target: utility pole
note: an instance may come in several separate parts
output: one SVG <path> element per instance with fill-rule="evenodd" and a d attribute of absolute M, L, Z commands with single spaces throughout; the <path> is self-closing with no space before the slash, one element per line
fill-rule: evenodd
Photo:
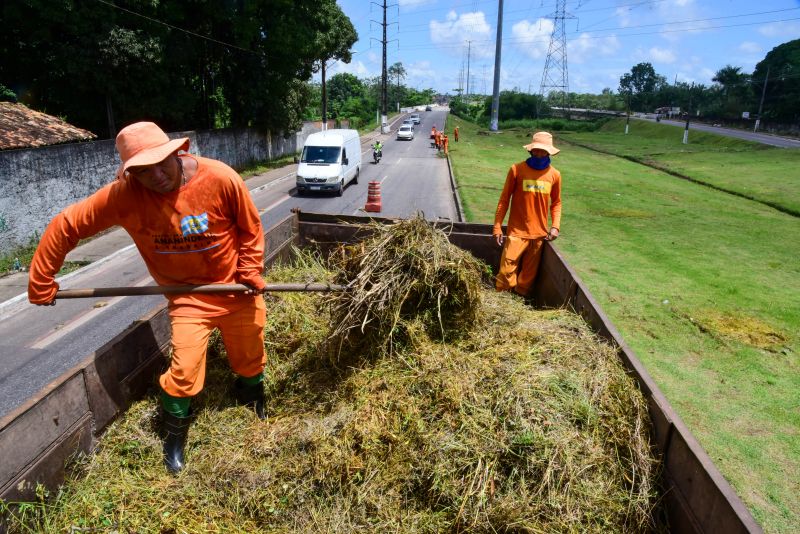
<path fill-rule="evenodd" d="M 501 56 L 502 32 L 503 0 L 498 0 L 498 17 L 496 42 L 495 67 L 493 85 L 493 91 L 490 124 L 490 131 L 498 132 L 499 104 L 499 92 L 500 78 Z"/>
<path fill-rule="evenodd" d="M 629 132 L 630 110 L 630 99 L 631 91 L 629 90 L 627 91 L 626 100 L 626 115 L 625 134 L 626 136 Z"/>
<path fill-rule="evenodd" d="M 689 101 L 688 108 L 686 114 L 685 130 L 684 131 L 682 144 L 688 144 L 688 135 L 689 131 L 690 117 L 692 105 L 692 100 L 694 83 L 692 83 L 689 92 Z"/>
<path fill-rule="evenodd" d="M 389 132 L 388 123 L 387 90 L 387 25 L 387 8 L 396 6 L 398 4 L 387 5 L 387 0 L 382 0 L 381 4 L 373 1 L 372 3 L 382 8 L 383 12 L 382 22 L 374 21 L 370 21 L 382 26 L 382 57 L 381 95 L 380 101 L 381 127 L 381 133 L 385 134 Z"/>
<path fill-rule="evenodd" d="M 386 0 L 383 0 L 383 19 L 382 28 L 383 32 L 382 37 L 382 55 L 381 108 L 381 132 L 384 134 L 388 133 L 387 88 L 387 7 Z"/>
<path fill-rule="evenodd" d="M 762 113 L 763 105 L 765 97 L 766 89 L 769 76 L 770 67 L 768 66 L 767 72 L 764 81 L 762 89 L 762 93 L 760 101 L 759 108 L 754 128 L 754 133 L 756 133 L 759 127 Z"/>
<path fill-rule="evenodd" d="M 470 93 L 470 66 L 471 44 L 471 40 L 467 40 L 468 46 L 467 66 L 466 87 L 466 94 L 469 95 Z"/>
<path fill-rule="evenodd" d="M 322 107 L 322 129 L 323 131 L 327 130 L 327 106 L 326 83 L 326 61 L 323 59 L 321 62 L 321 77 Z"/>

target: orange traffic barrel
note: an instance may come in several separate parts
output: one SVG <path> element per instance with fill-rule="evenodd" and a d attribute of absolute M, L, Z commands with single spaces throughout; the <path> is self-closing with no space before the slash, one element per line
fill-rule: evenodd
<path fill-rule="evenodd" d="M 370 181 L 368 188 L 368 195 L 367 202 L 365 206 L 365 211 L 370 212 L 381 212 L 381 197 L 380 182 L 376 181 Z"/>

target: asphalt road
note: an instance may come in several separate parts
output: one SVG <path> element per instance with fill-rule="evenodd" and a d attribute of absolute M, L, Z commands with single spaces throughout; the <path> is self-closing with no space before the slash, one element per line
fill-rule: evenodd
<path fill-rule="evenodd" d="M 64 300 L 51 307 L 32 306 L 22 298 L 0 304 L 0 418 L 15 409 L 61 374 L 79 363 L 148 312 L 166 303 L 162 296 Z M 421 212 L 429 220 L 445 219 L 458 220 L 446 163 L 431 147 L 428 137 L 432 125 L 443 126 L 445 111 L 420 112 L 422 123 L 416 127 L 415 139 L 408 141 L 395 140 L 396 123 L 390 134 L 380 136 L 384 141 L 383 159 L 377 164 L 371 163 L 371 150 L 366 144 L 362 146 L 362 166 L 358 183 L 349 185 L 340 198 L 334 195 L 297 196 L 293 171 L 251 191 L 266 230 L 297 208 L 308 212 L 369 215 L 363 211 L 370 181 L 381 182 L 382 210 L 379 217 L 409 217 Z M 59 280 L 61 288 L 153 285 L 152 281 L 135 248 L 129 246 Z"/>
<path fill-rule="evenodd" d="M 755 133 L 750 131 L 727 128 L 713 126 L 702 123 L 690 122 L 689 128 L 690 132 L 694 130 L 708 132 L 729 137 L 742 139 L 750 141 L 783 148 L 800 148 L 800 140 L 798 140 L 761 133 Z M 685 121 L 680 121 L 661 119 L 661 123 L 677 126 L 685 127 Z M 639 119 L 641 120 L 654 120 L 656 119 Z M 691 133 L 689 139 L 691 143 Z"/>

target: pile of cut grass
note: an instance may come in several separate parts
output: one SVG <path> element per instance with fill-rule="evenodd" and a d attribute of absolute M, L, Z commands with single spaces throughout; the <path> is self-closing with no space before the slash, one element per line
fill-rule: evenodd
<path fill-rule="evenodd" d="M 579 317 L 564 310 L 534 311 L 515 296 L 481 288 L 475 324 L 447 343 L 429 326 L 426 315 L 404 317 L 405 342 L 378 357 L 366 351 L 351 356 L 347 368 L 320 355 L 331 334 L 331 308 L 319 294 L 283 294 L 269 298 L 267 334 L 270 364 L 266 388 L 269 400 L 269 422 L 260 422 L 249 409 L 234 405 L 226 388 L 232 378 L 219 341 L 212 343 L 206 388 L 193 402 L 196 417 L 187 444 L 187 468 L 177 477 L 170 477 L 162 466 L 156 395 L 136 404 L 106 432 L 95 455 L 79 460 L 54 503 L 27 508 L 27 526 L 37 532 L 61 532 L 71 528 L 142 532 L 504 532 L 643 532 L 664 530 L 655 520 L 657 463 L 651 453 L 646 403 L 610 346 L 600 341 Z M 269 280 L 332 279 L 313 259 L 304 255 L 300 264 L 274 269 Z M 17 522 L 10 531 L 26 531 Z"/>
<path fill-rule="evenodd" d="M 337 282 L 350 285 L 349 292 L 329 293 L 325 301 L 332 309 L 332 331 L 330 336 L 336 355 L 356 352 L 391 353 L 396 345 L 406 339 L 406 322 L 410 319 L 421 321 L 430 336 L 445 340 L 459 337 L 474 325 L 480 306 L 479 292 L 483 267 L 471 254 L 449 243 L 444 231 L 434 227 L 420 216 L 390 225 L 376 223 L 366 226 L 369 237 L 354 245 L 343 247 L 332 257 L 332 267 L 337 273 Z"/>

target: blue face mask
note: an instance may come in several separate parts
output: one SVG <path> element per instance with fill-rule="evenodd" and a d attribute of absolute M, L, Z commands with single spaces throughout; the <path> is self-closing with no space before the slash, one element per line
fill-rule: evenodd
<path fill-rule="evenodd" d="M 533 169 L 538 170 L 543 170 L 547 168 L 550 164 L 550 158 L 549 156 L 539 157 L 532 156 L 526 160 L 527 165 Z"/>

